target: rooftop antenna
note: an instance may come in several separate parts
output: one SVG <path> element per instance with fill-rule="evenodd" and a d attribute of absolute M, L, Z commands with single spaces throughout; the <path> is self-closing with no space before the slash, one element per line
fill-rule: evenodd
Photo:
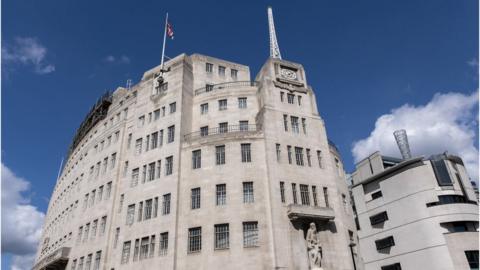
<path fill-rule="evenodd" d="M 131 79 L 127 79 L 126 86 L 126 87 L 130 92 L 132 84 L 132 80 Z"/>
<path fill-rule="evenodd" d="M 272 9 L 270 5 L 267 10 L 268 16 L 269 29 L 270 47 L 270 57 L 273 58 L 282 59 L 279 47 L 277 40 L 274 23 Z"/>
<path fill-rule="evenodd" d="M 397 130 L 393 133 L 397 143 L 399 149 L 401 153 L 403 159 L 409 159 L 412 157 L 408 141 L 408 137 L 405 129 L 399 129 L 401 130 Z"/>

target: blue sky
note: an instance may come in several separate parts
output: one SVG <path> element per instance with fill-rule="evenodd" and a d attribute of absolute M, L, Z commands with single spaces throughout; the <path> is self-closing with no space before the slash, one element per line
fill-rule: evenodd
<path fill-rule="evenodd" d="M 471 0 L 377 1 L 117 1 L 38 1 L 17 0 L 2 2 L 2 163 L 16 175 L 30 182 L 30 186 L 19 191 L 28 203 L 45 213 L 61 159 L 64 155 L 76 129 L 92 104 L 101 93 L 125 85 L 127 78 L 137 83 L 144 71 L 159 64 L 165 11 L 169 12 L 176 38 L 168 44 L 166 55 L 173 56 L 183 53 L 200 53 L 249 65 L 253 78 L 269 55 L 266 7 L 272 5 L 280 48 L 284 59 L 304 64 L 308 81 L 316 91 L 318 107 L 326 123 L 328 136 L 339 146 L 347 171 L 352 171 L 359 156 L 377 147 L 388 153 L 396 150 L 388 144 L 394 136 L 379 139 L 378 134 L 388 134 L 389 128 L 405 126 L 414 133 L 412 144 L 416 146 L 414 153 L 451 151 L 470 156 L 478 152 L 478 1 Z M 452 125 L 450 131 L 461 129 L 462 141 L 448 140 L 437 134 L 420 141 L 423 128 L 439 114 L 454 116 L 445 123 Z M 12 256 L 3 254 L 2 269 L 9 268 Z M 383 115 L 393 120 L 385 124 Z M 416 120 L 416 114 L 425 117 Z"/>

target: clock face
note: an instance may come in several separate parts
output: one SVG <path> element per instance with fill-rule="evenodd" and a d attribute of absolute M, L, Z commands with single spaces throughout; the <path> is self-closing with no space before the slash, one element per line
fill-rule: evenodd
<path fill-rule="evenodd" d="M 282 68 L 280 72 L 282 77 L 287 78 L 285 79 L 295 80 L 297 79 L 297 75 L 296 72 L 290 69 L 286 69 Z"/>

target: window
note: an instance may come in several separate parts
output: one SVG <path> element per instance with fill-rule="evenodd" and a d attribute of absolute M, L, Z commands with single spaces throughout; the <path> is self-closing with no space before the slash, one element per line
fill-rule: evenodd
<path fill-rule="evenodd" d="M 223 100 L 218 100 L 219 108 L 220 111 L 228 109 L 227 108 L 227 99 L 221 99 Z"/>
<path fill-rule="evenodd" d="M 128 115 L 128 108 L 125 108 L 124 111 L 123 116 L 124 114 L 124 119 L 127 119 Z"/>
<path fill-rule="evenodd" d="M 223 66 L 218 66 L 218 72 L 219 76 L 225 76 L 225 67 Z"/>
<path fill-rule="evenodd" d="M 79 229 L 77 236 L 77 243 L 80 243 L 82 239 L 83 231 L 83 226 L 80 226 Z"/>
<path fill-rule="evenodd" d="M 153 149 L 157 148 L 158 144 L 158 132 L 155 132 L 151 134 L 151 149 Z"/>
<path fill-rule="evenodd" d="M 106 228 L 107 216 L 103 216 L 101 219 L 100 225 L 100 229 L 99 236 L 103 236 L 105 234 Z"/>
<path fill-rule="evenodd" d="M 284 113 L 283 117 L 284 129 L 287 133 L 288 129 L 288 115 L 286 115 Z"/>
<path fill-rule="evenodd" d="M 195 169 L 201 168 L 201 150 L 194 150 L 196 151 L 192 151 L 192 168 Z"/>
<path fill-rule="evenodd" d="M 89 235 L 90 223 L 87 223 L 85 226 L 84 235 L 83 242 L 86 242 L 88 239 Z"/>
<path fill-rule="evenodd" d="M 219 224 L 215 225 L 215 249 L 228 249 L 229 247 L 229 224 Z"/>
<path fill-rule="evenodd" d="M 479 251 L 477 250 L 466 250 L 465 253 L 470 269 L 479 269 Z"/>
<path fill-rule="evenodd" d="M 132 135 L 131 132 L 128 136 L 127 143 L 127 149 L 130 149 L 132 140 Z"/>
<path fill-rule="evenodd" d="M 149 257 L 153 257 L 154 256 L 155 248 L 155 243 L 156 245 L 155 241 L 156 239 L 155 235 L 151 235 L 150 240 L 150 244 Z"/>
<path fill-rule="evenodd" d="M 172 114 L 176 112 L 176 102 L 171 103 L 169 104 L 170 114 Z"/>
<path fill-rule="evenodd" d="M 120 227 L 117 227 L 116 230 L 114 240 L 114 245 L 113 245 L 115 249 L 117 247 L 120 233 Z"/>
<path fill-rule="evenodd" d="M 138 120 L 137 127 L 142 127 L 144 125 L 145 121 L 145 116 L 143 115 L 139 117 Z"/>
<path fill-rule="evenodd" d="M 301 201 L 302 205 L 310 205 L 309 190 L 308 185 L 306 185 L 300 184 L 300 189 Z"/>
<path fill-rule="evenodd" d="M 372 200 L 374 200 L 383 196 L 381 191 L 379 191 L 381 190 L 377 191 L 371 194 Z"/>
<path fill-rule="evenodd" d="M 285 201 L 285 187 L 284 182 L 280 182 L 280 188 L 281 202 L 284 203 L 285 203 L 286 199 Z"/>
<path fill-rule="evenodd" d="M 132 225 L 134 221 L 135 209 L 135 204 L 132 204 L 128 206 L 127 211 L 126 221 L 126 225 Z"/>
<path fill-rule="evenodd" d="M 213 91 L 214 87 L 214 85 L 212 84 L 206 84 L 205 89 L 206 93 L 207 92 Z"/>
<path fill-rule="evenodd" d="M 90 237 L 91 240 L 94 240 L 96 236 L 96 233 L 98 225 L 98 219 L 97 219 L 93 221 L 92 226 Z"/>
<path fill-rule="evenodd" d="M 121 260 L 121 264 L 123 264 L 128 263 L 130 254 L 131 245 L 131 241 L 128 241 L 123 243 L 122 253 Z"/>
<path fill-rule="evenodd" d="M 156 174 L 156 178 L 160 178 L 161 174 L 161 160 L 159 160 L 155 163 L 157 164 Z"/>
<path fill-rule="evenodd" d="M 243 109 L 247 108 L 247 98 L 245 97 L 241 97 L 239 98 L 238 99 L 238 108 Z"/>
<path fill-rule="evenodd" d="M 388 220 L 388 216 L 386 211 L 382 212 L 372 216 L 369 218 L 370 220 L 371 225 L 374 225 L 382 223 L 387 220 Z"/>
<path fill-rule="evenodd" d="M 253 203 L 254 201 L 254 195 L 253 182 L 243 182 L 243 202 L 246 203 Z"/>
<path fill-rule="evenodd" d="M 142 138 L 140 138 L 136 140 L 135 147 L 135 154 L 137 154 L 137 155 L 141 153 L 142 151 L 142 142 L 143 142 Z"/>
<path fill-rule="evenodd" d="M 100 266 L 101 255 L 101 251 L 97 251 L 95 255 L 95 259 L 94 263 L 93 270 L 99 270 Z"/>
<path fill-rule="evenodd" d="M 312 185 L 312 194 L 314 205 L 314 206 L 318 206 L 317 191 L 317 187 L 314 185 Z"/>
<path fill-rule="evenodd" d="M 92 261 L 93 254 L 88 254 L 85 265 L 85 269 L 88 270 L 90 270 Z"/>
<path fill-rule="evenodd" d="M 213 71 L 213 64 L 209 63 L 206 63 L 206 72 L 208 73 L 212 73 Z"/>
<path fill-rule="evenodd" d="M 160 244 L 159 255 L 163 256 L 167 254 L 168 248 L 168 232 L 165 232 L 160 234 Z"/>
<path fill-rule="evenodd" d="M 394 239 L 393 236 L 391 236 L 381 239 L 375 241 L 375 243 L 377 251 L 390 247 L 395 245 Z"/>
<path fill-rule="evenodd" d="M 153 211 L 153 216 L 154 218 L 157 217 L 158 211 L 158 197 L 156 197 L 154 198 Z"/>
<path fill-rule="evenodd" d="M 248 121 L 244 120 L 243 121 L 239 121 L 239 130 L 242 131 L 248 131 L 249 129 Z"/>
<path fill-rule="evenodd" d="M 168 136 L 167 143 L 170 143 L 174 141 L 175 131 L 175 127 L 174 125 L 169 127 L 168 128 Z"/>
<path fill-rule="evenodd" d="M 78 260 L 74 259 L 71 266 L 71 270 L 75 270 L 77 262 L 77 261 Z"/>
<path fill-rule="evenodd" d="M 431 160 L 431 163 L 439 186 L 449 186 L 453 185 L 453 183 L 447 168 L 445 161 L 443 159 L 440 159 L 436 160 Z"/>
<path fill-rule="evenodd" d="M 246 247 L 254 247 L 258 246 L 258 222 L 243 222 L 243 246 Z"/>
<path fill-rule="evenodd" d="M 280 144 L 276 144 L 276 156 L 277 162 L 280 162 L 281 158 L 281 151 L 280 146 L 281 146 Z"/>
<path fill-rule="evenodd" d="M 144 203 L 142 202 L 139 203 L 138 211 L 138 215 L 137 220 L 138 222 L 142 221 L 143 215 L 143 207 Z"/>
<path fill-rule="evenodd" d="M 284 92 L 280 92 L 280 98 L 281 102 L 284 102 L 284 95 L 285 93 Z"/>
<path fill-rule="evenodd" d="M 97 202 L 100 202 L 102 200 L 103 192 L 103 187 L 104 189 L 103 185 L 99 187 L 97 197 Z"/>
<path fill-rule="evenodd" d="M 191 189 L 191 209 L 199 209 L 200 207 L 201 194 L 200 193 L 200 188 L 193 188 L 195 189 Z"/>
<path fill-rule="evenodd" d="M 295 95 L 288 93 L 287 94 L 287 100 L 289 104 L 294 104 L 294 101 Z"/>
<path fill-rule="evenodd" d="M 202 115 L 205 114 L 209 113 L 208 112 L 208 103 L 205 103 L 200 105 L 200 110 Z"/>
<path fill-rule="evenodd" d="M 119 204 L 118 213 L 121 213 L 123 207 L 124 199 L 124 194 L 121 194 Z"/>
<path fill-rule="evenodd" d="M 242 161 L 243 163 L 250 162 L 251 162 L 251 144 L 241 144 L 241 155 Z"/>
<path fill-rule="evenodd" d="M 223 123 L 219 123 L 219 133 L 227 133 L 228 131 L 228 122 L 221 122 Z"/>
<path fill-rule="evenodd" d="M 135 243 L 133 257 L 133 261 L 137 261 L 138 260 L 139 252 L 140 245 L 140 241 L 141 240 L 137 239 L 136 238 Z"/>
<path fill-rule="evenodd" d="M 161 114 L 163 118 L 165 115 L 165 110 L 166 112 L 165 106 L 162 106 L 161 110 Z"/>
<path fill-rule="evenodd" d="M 235 69 L 231 69 L 231 78 L 235 80 L 237 79 L 238 72 L 239 71 Z"/>
<path fill-rule="evenodd" d="M 201 227 L 198 227 L 194 228 L 190 228 L 188 232 L 188 253 L 198 252 L 201 251 L 201 241 L 202 243 L 201 234 Z"/>
<path fill-rule="evenodd" d="M 111 193 L 112 183 L 113 182 L 108 182 L 106 185 L 105 200 L 109 199 Z"/>
<path fill-rule="evenodd" d="M 147 178 L 148 181 L 153 181 L 155 178 L 155 174 L 156 164 L 157 163 L 153 162 L 148 165 Z"/>
<path fill-rule="evenodd" d="M 79 270 L 83 270 L 83 267 L 84 257 L 82 257 L 79 259 L 79 263 L 78 268 Z"/>
<path fill-rule="evenodd" d="M 200 136 L 208 136 L 208 130 L 209 132 L 208 126 L 204 126 L 200 128 Z"/>
<path fill-rule="evenodd" d="M 102 175 L 104 175 L 106 173 L 108 165 L 108 157 L 106 158 L 104 158 L 103 162 L 103 166 Z"/>
<path fill-rule="evenodd" d="M 216 205 L 225 205 L 226 203 L 226 184 L 220 184 L 216 185 Z"/>
<path fill-rule="evenodd" d="M 298 95 L 300 96 L 297 96 L 298 104 L 300 107 L 302 104 L 301 99 L 302 101 L 302 96 Z"/>
<path fill-rule="evenodd" d="M 311 164 L 311 153 L 310 149 L 307 148 L 306 151 L 307 159 L 307 163 L 309 167 L 313 166 Z"/>
<path fill-rule="evenodd" d="M 147 220 L 151 218 L 152 216 L 153 199 L 149 199 L 145 201 L 145 207 L 144 216 L 144 220 Z"/>
<path fill-rule="evenodd" d="M 293 202 L 294 204 L 298 204 L 297 198 L 297 194 L 296 185 L 295 183 L 292 183 L 292 188 Z"/>
<path fill-rule="evenodd" d="M 323 187 L 323 191 L 325 204 L 325 207 L 329 207 L 329 202 L 328 189 L 327 187 Z"/>
<path fill-rule="evenodd" d="M 381 270 L 401 270 L 401 266 L 400 263 L 396 263 L 388 265 L 384 266 L 381 266 Z"/>
<path fill-rule="evenodd" d="M 132 177 L 130 187 L 134 187 L 138 185 L 139 172 L 139 168 L 136 168 L 132 170 Z"/>
<path fill-rule="evenodd" d="M 165 175 L 171 175 L 173 171 L 173 156 L 170 156 L 166 158 L 165 169 Z"/>
<path fill-rule="evenodd" d="M 154 117 L 154 121 L 158 120 L 160 117 L 160 109 L 158 109 L 153 112 Z"/>
<path fill-rule="evenodd" d="M 288 160 L 289 164 L 292 164 L 292 148 L 289 144 L 287 147 Z"/>
<path fill-rule="evenodd" d="M 319 168 L 323 168 L 322 154 L 320 150 L 317 150 L 317 156 Z"/>
<path fill-rule="evenodd" d="M 162 215 L 168 215 L 170 212 L 170 206 L 171 194 L 169 193 L 164 195 L 163 194 L 162 211 Z"/>
<path fill-rule="evenodd" d="M 296 160 L 296 164 L 300 166 L 304 166 L 303 153 L 303 148 L 297 147 L 295 147 L 295 154 Z"/>
<path fill-rule="evenodd" d="M 147 135 L 145 141 L 145 146 L 146 144 L 145 151 L 149 151 L 150 141 L 150 135 Z"/>
<path fill-rule="evenodd" d="M 164 129 L 160 130 L 159 137 L 158 142 L 159 140 L 159 145 L 162 146 L 163 144 L 163 136 L 164 138 L 163 134 L 164 134 L 163 130 Z"/>
<path fill-rule="evenodd" d="M 140 254 L 139 259 L 141 260 L 147 258 L 148 258 L 149 244 L 149 237 L 144 237 L 141 239 L 140 248 Z"/>
<path fill-rule="evenodd" d="M 111 155 L 110 168 L 111 169 L 113 169 L 115 167 L 116 159 L 116 153 L 114 153 Z"/>
<path fill-rule="evenodd" d="M 293 116 L 289 117 L 291 118 L 291 122 L 292 130 L 293 133 L 297 133 L 298 135 L 299 131 L 299 128 L 298 117 Z"/>
<path fill-rule="evenodd" d="M 306 119 L 304 118 L 302 118 L 302 125 L 303 133 L 306 134 L 307 134 L 306 129 Z"/>
<path fill-rule="evenodd" d="M 216 152 L 216 165 L 220 165 L 225 164 L 225 145 L 215 146 Z"/>

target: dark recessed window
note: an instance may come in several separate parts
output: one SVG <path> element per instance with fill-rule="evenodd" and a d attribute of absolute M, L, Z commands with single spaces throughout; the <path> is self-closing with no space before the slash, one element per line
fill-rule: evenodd
<path fill-rule="evenodd" d="M 393 236 L 391 236 L 381 239 L 375 241 L 376 248 L 377 250 L 381 250 L 395 245 L 395 244 Z"/>
<path fill-rule="evenodd" d="M 372 225 L 374 225 L 382 223 L 387 220 L 388 220 L 388 216 L 386 211 L 380 213 L 370 217 L 371 226 Z"/>
<path fill-rule="evenodd" d="M 381 270 L 400 270 L 402 269 L 400 263 L 396 263 L 388 265 L 384 266 L 381 266 Z"/>
<path fill-rule="evenodd" d="M 441 160 L 431 160 L 432 166 L 439 186 L 449 186 L 453 185 L 453 183 L 450 176 L 444 160 L 440 159 Z"/>
<path fill-rule="evenodd" d="M 371 194 L 372 200 L 374 200 L 383 196 L 382 192 L 380 191 L 376 191 L 378 192 L 375 192 Z"/>
<path fill-rule="evenodd" d="M 479 269 L 479 251 L 477 250 L 468 250 L 470 251 L 465 251 L 465 254 L 470 267 L 470 269 Z"/>

